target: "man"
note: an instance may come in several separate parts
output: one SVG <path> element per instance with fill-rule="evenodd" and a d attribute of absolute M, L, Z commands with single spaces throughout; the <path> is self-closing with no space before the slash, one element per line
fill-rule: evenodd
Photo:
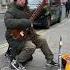
<path fill-rule="evenodd" d="M 31 21 L 29 20 L 30 16 L 29 14 L 31 13 L 29 10 L 28 6 L 27 8 L 27 0 L 14 0 L 14 1 L 9 7 L 6 13 L 5 12 L 5 17 L 4 19 L 7 31 L 6 29 L 6 39 L 9 44 L 9 48 L 10 48 L 9 52 L 10 52 L 11 63 L 14 68 L 18 69 L 19 67 L 20 62 L 22 65 L 23 63 L 23 67 L 24 66 L 26 62 L 32 60 L 33 56 L 32 58 L 32 55 L 34 52 L 36 48 L 40 48 L 45 56 L 45 57 L 47 60 L 47 64 L 51 65 L 55 65 L 56 64 L 53 60 L 53 55 L 50 49 L 49 48 L 47 43 L 45 39 L 40 38 L 39 35 L 36 34 L 34 30 L 31 26 Z M 19 33 L 15 32 L 15 31 L 19 30 L 17 31 L 21 30 L 20 31 Z M 16 60 L 16 61 L 14 64 L 13 61 Z M 15 30 L 16 29 L 18 30 Z"/>
<path fill-rule="evenodd" d="M 68 0 L 65 5 L 66 9 L 66 17 L 68 17 L 70 8 L 70 1 Z"/>

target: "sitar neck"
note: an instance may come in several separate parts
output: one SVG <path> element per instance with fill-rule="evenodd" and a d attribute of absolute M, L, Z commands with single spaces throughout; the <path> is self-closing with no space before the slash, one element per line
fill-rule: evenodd
<path fill-rule="evenodd" d="M 46 5 L 45 1 L 43 1 L 37 8 L 31 16 L 30 19 L 33 23 L 35 19 L 40 15 L 42 11 L 44 6 Z"/>

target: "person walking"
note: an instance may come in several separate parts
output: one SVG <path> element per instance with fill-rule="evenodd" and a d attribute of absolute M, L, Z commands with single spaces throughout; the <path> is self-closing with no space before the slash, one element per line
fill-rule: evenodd
<path fill-rule="evenodd" d="M 70 16 L 69 15 L 70 7 L 70 1 L 68 0 L 65 5 L 66 11 L 66 17 Z"/>

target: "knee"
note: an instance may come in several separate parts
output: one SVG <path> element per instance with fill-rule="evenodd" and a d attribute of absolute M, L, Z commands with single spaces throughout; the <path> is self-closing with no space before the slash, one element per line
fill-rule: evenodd
<path fill-rule="evenodd" d="M 36 48 L 30 48 L 26 47 L 25 49 L 24 47 L 24 50 L 27 54 L 32 55 L 34 53 L 35 49 Z"/>
<path fill-rule="evenodd" d="M 25 45 L 25 48 L 24 49 L 28 52 L 34 52 L 36 48 L 35 43 L 34 45 L 31 41 L 27 41 Z"/>

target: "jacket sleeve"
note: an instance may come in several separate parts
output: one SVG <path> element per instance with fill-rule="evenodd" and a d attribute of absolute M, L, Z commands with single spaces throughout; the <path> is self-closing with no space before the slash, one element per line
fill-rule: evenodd
<path fill-rule="evenodd" d="M 4 18 L 4 20 L 6 28 L 11 29 L 12 29 L 18 26 L 25 28 L 31 27 L 31 21 L 27 19 L 18 19 L 14 18 L 14 17 L 11 13 L 7 12 L 6 11 Z"/>

